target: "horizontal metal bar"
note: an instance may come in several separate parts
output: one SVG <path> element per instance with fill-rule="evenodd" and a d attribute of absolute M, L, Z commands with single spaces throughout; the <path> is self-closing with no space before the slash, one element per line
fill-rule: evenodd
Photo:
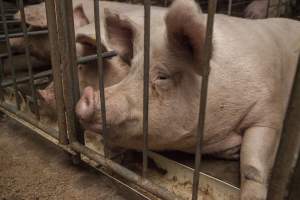
<path fill-rule="evenodd" d="M 52 70 L 49 70 L 45 71 L 38 73 L 33 76 L 34 80 L 39 79 L 45 77 L 51 76 L 52 74 Z M 20 78 L 17 78 L 16 82 L 19 84 L 20 83 L 24 83 L 29 81 L 30 79 L 29 75 L 24 77 Z M 3 87 L 7 87 L 13 85 L 13 81 L 9 79 L 10 80 L 3 80 L 1 86 Z"/>
<path fill-rule="evenodd" d="M 97 59 L 97 54 L 93 54 L 95 55 L 90 55 L 78 58 L 77 64 L 84 64 L 88 63 L 92 61 L 96 61 Z M 102 58 L 105 58 L 103 59 L 108 58 L 106 59 L 110 58 L 111 58 L 117 55 L 116 51 L 108 51 L 110 52 L 106 52 L 102 53 Z"/>
<path fill-rule="evenodd" d="M 7 20 L 6 23 L 9 24 L 16 23 L 20 23 L 20 21 L 18 20 Z M 2 21 L 0 21 L 0 24 L 5 23 Z"/>
<path fill-rule="evenodd" d="M 152 182 L 145 178 L 143 178 L 135 173 L 120 165 L 111 160 L 104 158 L 103 156 L 96 152 L 84 146 L 77 142 L 75 142 L 71 144 L 72 149 L 76 151 L 81 153 L 99 164 L 105 167 L 107 167 L 117 174 L 129 181 L 137 185 L 162 199 L 169 200 L 178 200 L 182 198 L 180 198 L 171 192 L 159 186 L 152 183 Z"/>
<path fill-rule="evenodd" d="M 4 102 L 0 104 L 0 110 L 5 111 L 7 111 L 15 115 L 15 119 L 17 117 L 28 123 L 41 130 L 47 133 L 52 137 L 56 139 L 58 139 L 58 134 L 57 130 L 53 129 L 52 127 L 48 127 L 44 124 L 37 120 L 31 117 L 27 114 L 14 108 L 14 107 Z"/>
<path fill-rule="evenodd" d="M 42 30 L 38 31 L 32 31 L 28 32 L 28 36 L 41 35 L 43 35 L 48 34 L 48 30 Z M 8 34 L 8 38 L 12 38 L 23 37 L 24 35 L 25 34 L 21 32 L 19 33 L 12 33 Z M 2 40 L 6 38 L 6 36 L 4 35 L 0 35 L 0 40 Z"/>

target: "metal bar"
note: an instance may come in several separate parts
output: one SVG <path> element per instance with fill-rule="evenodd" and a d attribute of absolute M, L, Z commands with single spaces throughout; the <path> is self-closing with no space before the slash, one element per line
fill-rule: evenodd
<path fill-rule="evenodd" d="M 12 33 L 5 35 L 0 35 L 0 40 L 6 39 L 7 38 L 11 38 L 24 37 L 24 33 L 20 32 L 22 33 Z M 43 35 L 48 34 L 48 30 L 42 30 L 38 31 L 28 31 L 27 34 L 29 36 L 39 35 Z M 5 21 L 2 23 L 5 24 Z M 3 17 L 2 20 L 3 22 Z"/>
<path fill-rule="evenodd" d="M 2 86 L 2 82 L 4 78 L 4 70 L 3 61 L 0 57 L 0 101 L 4 101 L 4 91 Z"/>
<path fill-rule="evenodd" d="M 232 0 L 229 0 L 228 6 L 228 10 L 227 14 L 230 15 L 231 15 L 232 11 Z"/>
<path fill-rule="evenodd" d="M 282 2 L 281 0 L 278 0 L 277 9 L 277 17 L 280 17 L 281 16 L 281 12 Z"/>
<path fill-rule="evenodd" d="M 33 73 L 31 60 L 29 47 L 29 43 L 27 31 L 25 15 L 24 9 L 24 5 L 23 0 L 19 0 L 19 4 L 21 19 L 21 24 L 24 36 L 25 46 L 25 51 L 26 61 L 28 69 L 28 72 L 30 80 L 31 93 L 33 100 L 34 112 L 38 120 L 40 119 L 39 109 L 38 105 L 37 100 L 36 88 L 34 84 Z"/>
<path fill-rule="evenodd" d="M 1 14 L 3 23 L 3 27 L 5 34 L 6 44 L 8 55 L 8 60 L 9 66 L 11 69 L 11 73 L 13 77 L 14 93 L 15 91 L 16 105 L 18 110 L 20 110 L 20 100 L 18 96 L 18 89 L 16 81 L 16 73 L 15 75 L 16 70 L 14 65 L 12 63 L 12 55 L 10 43 L 8 37 L 8 27 L 6 23 L 6 19 L 4 15 L 5 15 L 4 8 L 3 0 L 0 0 Z"/>
<path fill-rule="evenodd" d="M 207 99 L 207 94 L 209 77 L 209 73 L 210 67 L 209 63 L 211 56 L 213 31 L 214 19 L 215 11 L 216 13 L 217 0 L 210 0 L 208 7 L 208 13 L 206 27 L 207 27 L 203 54 L 202 61 L 199 67 L 203 70 L 201 89 L 200 103 L 198 121 L 198 128 L 196 138 L 196 145 L 195 166 L 193 180 L 192 196 L 192 200 L 198 200 L 199 175 L 200 168 L 202 156 L 202 146 L 203 136 L 205 129 L 205 119 Z"/>
<path fill-rule="evenodd" d="M 144 14 L 145 12 L 144 19 L 144 75 L 143 96 L 143 134 L 144 138 L 143 142 L 143 177 L 147 176 L 146 175 L 147 170 L 148 166 L 148 118 L 149 112 L 148 114 L 149 94 L 149 75 L 150 55 L 150 20 L 151 10 L 150 5 L 151 7 L 151 1 L 149 0 L 144 0 Z"/>
<path fill-rule="evenodd" d="M 74 125 L 74 134 L 76 134 L 77 140 L 82 144 L 84 144 L 84 131 L 81 127 L 75 111 L 76 102 L 78 102 L 80 98 L 79 82 L 78 77 L 78 69 L 76 59 L 77 61 L 76 53 L 75 32 L 74 24 L 73 11 L 73 5 L 72 1 L 67 0 L 66 2 L 65 0 L 65 19 L 67 20 L 65 25 L 67 26 L 67 40 L 66 40 L 68 45 L 67 47 L 69 55 L 68 57 L 69 59 L 69 74 L 70 72 L 72 82 L 70 83 L 72 88 L 72 98 L 73 96 L 72 105 L 72 111 L 71 113 Z"/>
<path fill-rule="evenodd" d="M 299 135 L 300 125 L 298 120 L 300 117 L 300 56 L 298 59 L 298 65 L 289 104 L 283 127 L 282 136 L 279 147 L 271 178 L 268 197 L 269 200 L 278 200 L 285 199 L 288 193 L 287 189 L 289 185 L 298 159 L 299 159 L 300 145 L 300 133 Z"/>
<path fill-rule="evenodd" d="M 269 16 L 270 8 L 271 4 L 271 0 L 268 0 L 268 4 L 266 12 L 268 12 L 266 14 L 266 18 L 270 17 Z"/>
<path fill-rule="evenodd" d="M 105 167 L 107 167 L 117 174 L 129 181 L 139 186 L 157 196 L 160 198 L 167 200 L 179 200 L 180 198 L 175 195 L 167 190 L 159 186 L 154 184 L 150 181 L 146 179 L 141 177 L 133 172 L 118 164 L 111 160 L 107 159 L 96 152 L 82 145 L 77 142 L 71 144 L 72 148 L 76 151 L 81 153 L 99 164 Z"/>
<path fill-rule="evenodd" d="M 100 17 L 99 0 L 94 0 L 94 8 L 95 28 L 96 35 L 97 53 L 97 61 L 99 77 L 99 83 L 101 110 L 101 115 L 103 124 L 103 128 L 102 133 L 104 141 L 104 153 L 106 159 L 108 155 L 107 146 L 107 133 L 106 114 L 105 96 L 104 83 L 104 79 L 103 60 L 101 54 L 102 54 L 101 43 Z"/>
<path fill-rule="evenodd" d="M 57 114 L 59 133 L 59 143 L 62 144 L 68 144 L 68 140 L 66 124 L 65 107 L 65 103 L 63 97 L 63 91 L 62 80 L 60 60 L 60 53 L 59 51 L 57 27 L 55 11 L 55 5 L 53 0 L 46 0 L 45 2 L 47 21 L 49 29 L 49 37 L 51 52 L 51 61 L 52 65 L 53 77 L 55 92 L 55 97 L 57 109 Z"/>
<path fill-rule="evenodd" d="M 9 24 L 19 23 L 21 21 L 17 20 L 7 20 L 6 23 Z M 3 24 L 5 22 L 1 21 L 0 20 L 0 24 Z"/>
<path fill-rule="evenodd" d="M 85 64 L 90 62 L 93 61 L 97 60 L 98 58 L 97 54 L 93 54 L 95 55 L 90 55 L 78 58 L 77 60 L 77 64 Z M 104 59 L 108 59 L 113 57 L 117 55 L 117 52 L 115 51 L 111 51 L 107 52 L 103 52 L 102 54 L 102 58 Z"/>
<path fill-rule="evenodd" d="M 48 71 L 41 72 L 34 75 L 33 78 L 34 80 L 50 76 L 52 75 L 52 70 L 46 70 Z M 13 85 L 13 81 L 11 80 L 4 80 L 3 78 L 3 81 L 1 85 L 3 88 L 8 87 L 12 85 Z M 19 83 L 24 83 L 29 81 L 30 79 L 30 77 L 28 76 L 24 76 L 26 77 L 23 77 L 16 79 L 16 81 L 19 85 Z"/>
<path fill-rule="evenodd" d="M 50 127 L 45 126 L 44 124 L 37 120 L 31 117 L 27 114 L 14 108 L 14 107 L 4 102 L 0 105 L 2 111 L 3 109 L 15 114 L 16 116 L 16 117 L 20 118 L 25 121 L 42 130 L 47 133 L 52 137 L 58 139 L 58 134 L 56 130 Z"/>

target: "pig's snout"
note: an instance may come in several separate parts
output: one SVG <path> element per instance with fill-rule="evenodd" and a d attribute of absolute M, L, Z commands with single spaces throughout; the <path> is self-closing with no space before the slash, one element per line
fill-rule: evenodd
<path fill-rule="evenodd" d="M 92 87 L 86 87 L 83 92 L 82 96 L 78 102 L 76 106 L 76 111 L 77 115 L 81 121 L 88 121 L 92 120 L 93 115 L 96 110 L 95 105 L 94 91 Z"/>

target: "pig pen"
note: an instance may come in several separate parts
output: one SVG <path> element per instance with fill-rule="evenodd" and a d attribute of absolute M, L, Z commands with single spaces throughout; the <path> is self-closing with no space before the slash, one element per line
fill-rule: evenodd
<path fill-rule="evenodd" d="M 23 2 L 19 0 L 19 8 L 21 12 L 21 26 L 12 31 L 10 25 L 17 22 L 7 17 L 8 12 L 14 12 L 13 8 L 5 8 L 1 0 L 1 9 L 3 29 L 1 39 L 7 41 L 3 46 L 4 50 L 0 57 L 1 61 L 1 102 L 0 107 L 1 111 L 55 144 L 70 154 L 74 163 L 86 162 L 111 178 L 116 179 L 123 188 L 129 191 L 132 198 L 141 199 L 197 199 L 197 195 L 201 199 L 239 199 L 239 162 L 220 160 L 205 157 L 201 160 L 201 152 L 199 148 L 195 156 L 177 152 L 166 152 L 162 153 L 152 152 L 147 149 L 147 117 L 145 117 L 143 125 L 145 146 L 142 153 L 134 152 L 128 152 L 111 156 L 107 155 L 104 129 L 102 140 L 97 136 L 87 137 L 88 133 L 84 133 L 81 129 L 74 111 L 75 105 L 79 98 L 78 82 L 76 64 L 98 60 L 100 75 L 102 70 L 102 60 L 115 56 L 115 52 L 102 52 L 98 45 L 97 50 L 97 55 L 91 55 L 76 59 L 72 5 L 72 1 L 46 0 L 46 5 L 48 24 L 48 30 L 28 31 L 25 24 Z M 291 105 L 297 109 L 291 109 L 287 114 L 286 125 L 283 131 L 288 133 L 283 137 L 274 171 L 275 171 L 270 191 L 270 199 L 281 199 L 285 196 L 290 177 L 296 164 L 300 142 L 293 138 L 294 143 L 291 142 L 291 136 L 297 135 L 297 125 L 292 119 L 297 119 L 299 109 L 298 85 L 299 79 L 297 73 Z M 51 64 L 34 60 L 30 56 L 30 51 L 29 47 L 25 49 L 25 55 L 16 55 L 11 49 L 8 38 L 15 37 L 26 37 L 41 34 L 49 34 L 51 49 Z M 51 123 L 40 114 L 39 101 L 36 91 L 45 87 L 53 79 L 57 104 L 57 125 Z M 145 9 L 145 64 L 144 91 L 148 88 L 149 53 L 150 1 L 144 1 Z M 209 53 L 212 31 L 213 18 L 217 5 L 217 1 L 201 2 L 203 7 L 209 14 L 206 47 Z M 290 1 L 271 1 L 267 16 L 273 16 L 284 15 Z M 224 7 L 219 8 L 221 12 L 241 16 L 241 12 L 235 12 L 233 6 L 238 5 L 234 1 L 230 1 L 224 12 Z M 25 72 L 18 72 L 16 61 L 17 56 L 25 58 L 21 64 L 25 64 Z M 148 116 L 148 97 L 146 91 L 144 97 L 144 115 Z M 96 30 L 100 30 L 98 13 L 95 8 Z M 206 93 L 202 94 L 203 102 L 201 115 L 204 116 Z M 103 81 L 99 82 L 100 94 L 104 93 Z M 201 141 L 202 124 L 199 129 L 198 141 Z M 10 66 L 11 73 L 5 72 L 5 67 Z M 96 32 L 96 38 L 100 41 L 100 31 Z M 205 67 L 209 65 L 209 54 L 206 59 Z M 162 5 L 168 5 L 170 1 L 164 1 Z M 61 63 L 66 68 L 60 69 Z M 99 2 L 95 1 L 96 8 Z M 194 160 L 198 161 L 195 166 Z M 103 105 L 103 94 L 101 96 Z M 102 114 L 105 116 L 105 109 Z M 158 0 L 156 3 L 161 4 Z M 284 171 L 284 175 L 280 174 Z"/>

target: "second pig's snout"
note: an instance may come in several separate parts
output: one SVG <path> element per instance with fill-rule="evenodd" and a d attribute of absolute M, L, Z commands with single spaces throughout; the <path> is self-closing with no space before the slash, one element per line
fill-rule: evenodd
<path fill-rule="evenodd" d="M 93 117 L 95 110 L 95 106 L 94 91 L 92 87 L 86 87 L 84 90 L 82 95 L 76 106 L 76 111 L 77 115 L 81 121 L 85 122 L 90 121 Z"/>

